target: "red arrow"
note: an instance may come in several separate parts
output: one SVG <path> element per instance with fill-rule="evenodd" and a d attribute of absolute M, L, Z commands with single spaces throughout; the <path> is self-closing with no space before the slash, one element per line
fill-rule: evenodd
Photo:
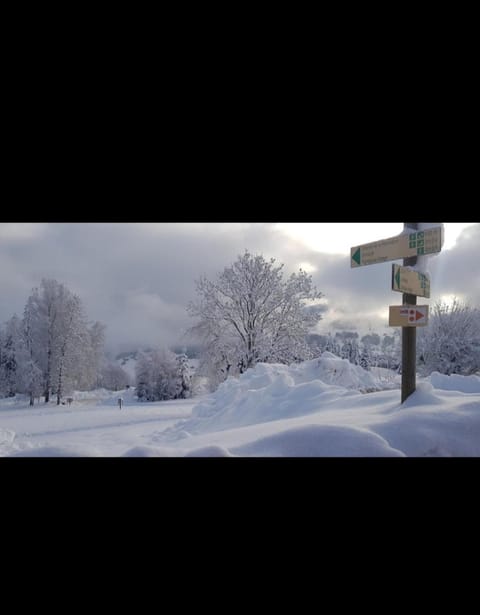
<path fill-rule="evenodd" d="M 425 315 L 417 310 L 416 311 L 415 316 L 415 320 L 417 320 L 421 318 L 424 318 Z"/>

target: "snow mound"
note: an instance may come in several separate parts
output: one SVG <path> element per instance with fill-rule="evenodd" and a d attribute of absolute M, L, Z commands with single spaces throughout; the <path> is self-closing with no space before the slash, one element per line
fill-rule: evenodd
<path fill-rule="evenodd" d="M 192 450 L 185 455 L 185 457 L 232 457 L 232 454 L 225 448 L 221 446 L 215 445 L 211 445 L 200 448 Z"/>
<path fill-rule="evenodd" d="M 303 367 L 306 378 L 318 378 L 328 384 L 337 385 L 362 392 L 368 392 L 382 389 L 377 378 L 371 372 L 367 371 L 361 367 L 351 363 L 346 359 L 342 359 L 332 353 L 324 352 L 320 358 L 299 365 Z"/>
<path fill-rule="evenodd" d="M 405 455 L 400 451 L 391 447 L 384 438 L 368 430 L 355 427 L 341 426 L 318 425 L 312 424 L 283 431 L 232 449 L 233 453 L 242 456 L 305 457 L 404 457 Z"/>
<path fill-rule="evenodd" d="M 406 408 L 417 406 L 426 406 L 430 405 L 441 406 L 443 402 L 439 396 L 435 394 L 433 385 L 428 381 L 426 382 L 421 382 L 416 385 L 416 389 L 404 402 L 401 407 Z"/>
<path fill-rule="evenodd" d="M 11 430 L 7 429 L 1 429 L 0 427 L 0 444 L 11 444 L 15 438 L 15 432 Z"/>
<path fill-rule="evenodd" d="M 452 397 L 450 393 L 440 393 L 441 405 L 425 402 L 425 395 L 433 395 L 429 393 L 415 391 L 399 408 L 399 412 L 391 414 L 388 421 L 371 425 L 371 429 L 388 441 L 391 446 L 402 451 L 408 457 L 440 457 L 480 456 L 480 404 L 478 399 L 467 401 L 456 394 Z M 417 404 L 409 404 L 410 400 L 416 396 Z"/>
<path fill-rule="evenodd" d="M 237 378 L 230 377 L 218 387 L 217 391 L 206 397 L 192 409 L 192 418 L 166 431 L 165 436 L 173 438 L 175 433 L 181 430 L 193 434 L 208 431 L 218 431 L 277 420 L 302 416 L 328 409 L 329 403 L 340 398 L 356 395 L 360 392 L 381 390 L 373 374 L 325 351 L 320 358 L 288 366 L 280 364 L 258 364 Z"/>
<path fill-rule="evenodd" d="M 159 448 L 144 446 L 136 446 L 127 450 L 122 456 L 125 457 L 165 457 L 169 455 Z"/>
<path fill-rule="evenodd" d="M 454 374 L 449 376 L 436 372 L 432 372 L 430 376 L 430 381 L 434 388 L 438 389 L 456 391 L 467 393 L 480 393 L 480 377 L 475 375 L 465 376 Z"/>

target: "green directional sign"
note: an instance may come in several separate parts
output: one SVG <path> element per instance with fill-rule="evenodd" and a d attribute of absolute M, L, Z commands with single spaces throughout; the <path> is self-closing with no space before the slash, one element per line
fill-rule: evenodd
<path fill-rule="evenodd" d="M 379 263 L 387 261 L 435 253 L 441 251 L 443 226 L 439 226 L 422 231 L 399 235 L 391 238 L 357 246 L 351 248 L 351 268 Z"/>
<path fill-rule="evenodd" d="M 428 274 L 419 272 L 407 267 L 403 267 L 396 264 L 392 264 L 392 290 L 404 293 L 423 297 L 430 298 L 430 279 Z"/>

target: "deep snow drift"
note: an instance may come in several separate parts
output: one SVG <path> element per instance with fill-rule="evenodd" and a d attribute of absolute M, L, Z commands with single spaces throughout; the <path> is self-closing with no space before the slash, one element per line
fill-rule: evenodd
<path fill-rule="evenodd" d="M 0 456 L 206 456 L 210 457 L 253 456 L 295 457 L 480 456 L 480 377 L 444 376 L 435 372 L 427 379 L 417 381 L 417 390 L 404 404 L 400 405 L 399 377 L 386 370 L 367 371 L 325 352 L 319 359 L 292 366 L 260 364 L 237 379 L 230 378 L 213 394 L 194 399 L 164 402 L 138 403 L 132 389 L 121 392 L 126 404 L 121 411 L 115 403 L 119 394 L 105 391 L 75 394 L 72 406 L 37 405 L 30 409 L 25 400 L 0 400 Z"/>

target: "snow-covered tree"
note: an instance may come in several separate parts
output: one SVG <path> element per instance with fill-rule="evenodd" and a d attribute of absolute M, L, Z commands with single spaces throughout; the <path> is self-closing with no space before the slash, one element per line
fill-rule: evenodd
<path fill-rule="evenodd" d="M 84 360 L 88 354 L 90 341 L 83 306 L 79 297 L 70 293 L 65 287 L 59 297 L 58 316 L 56 323 L 54 345 L 55 351 L 52 371 L 53 381 L 53 387 L 56 393 L 57 405 L 61 404 L 61 399 L 64 393 L 70 393 L 73 389 L 78 387 L 83 375 L 86 363 Z"/>
<path fill-rule="evenodd" d="M 306 337 L 321 318 L 321 308 L 314 303 L 323 296 L 313 285 L 311 277 L 301 270 L 284 281 L 283 274 L 283 265 L 275 266 L 275 259 L 266 260 L 260 255 L 252 255 L 247 251 L 231 266 L 225 268 L 215 281 L 210 281 L 203 277 L 196 284 L 198 300 L 190 303 L 187 309 L 191 316 L 198 319 L 197 324 L 190 329 L 191 333 L 199 337 L 205 346 L 202 360 L 220 381 L 229 375 L 241 373 L 259 362 L 276 362 L 288 364 L 294 361 L 303 360 L 311 356 Z"/>
<path fill-rule="evenodd" d="M 374 361 L 370 345 L 364 344 L 362 347 L 358 360 L 358 364 L 367 371 L 369 371 L 371 366 L 373 365 Z"/>
<path fill-rule="evenodd" d="M 182 389 L 181 382 L 181 377 L 176 355 L 168 349 L 163 348 L 153 350 L 149 352 L 140 352 L 138 356 L 136 367 L 136 392 L 139 400 L 144 401 L 157 401 L 173 399 L 179 397 Z"/>
<path fill-rule="evenodd" d="M 355 365 L 359 365 L 360 361 L 360 350 L 358 342 L 355 337 L 347 337 L 344 341 L 340 351 L 340 357 L 347 359 L 351 363 Z"/>
<path fill-rule="evenodd" d="M 120 390 L 125 388 L 131 384 L 131 376 L 119 365 L 107 360 L 106 359 L 100 369 L 100 372 L 98 378 L 98 386 L 111 390 Z"/>
<path fill-rule="evenodd" d="M 35 362 L 31 359 L 28 359 L 21 363 L 19 367 L 18 379 L 19 389 L 21 391 L 28 394 L 30 406 L 34 406 L 34 397 L 38 397 L 42 394 L 43 388 L 43 376 L 42 372 Z"/>
<path fill-rule="evenodd" d="M 451 304 L 439 301 L 433 307 L 428 326 L 419 331 L 417 346 L 417 353 L 419 368 L 423 373 L 428 374 L 434 371 L 449 375 L 454 374 L 470 375 L 475 373 L 480 367 L 480 311 L 455 298 Z"/>
<path fill-rule="evenodd" d="M 361 339 L 361 341 L 364 346 L 379 346 L 380 344 L 380 336 L 376 333 L 365 334 Z"/>
<path fill-rule="evenodd" d="M 137 396 L 140 401 L 150 401 L 153 376 L 153 362 L 149 353 L 142 351 L 137 354 L 137 360 L 135 365 L 136 387 L 136 392 Z"/>
<path fill-rule="evenodd" d="M 36 337 L 34 329 L 35 319 L 32 312 L 25 307 L 24 316 L 22 323 L 22 329 L 24 345 L 24 359 L 21 363 L 20 375 L 21 391 L 29 395 L 30 405 L 33 406 L 35 397 L 40 396 L 43 390 L 44 382 L 43 373 L 35 358 L 35 349 Z"/>
<path fill-rule="evenodd" d="M 15 314 L 6 324 L 0 336 L 0 392 L 7 397 L 11 397 L 15 395 L 18 389 L 18 373 L 21 349 L 23 345 L 21 320 Z"/>
<path fill-rule="evenodd" d="M 381 344 L 381 348 L 384 353 L 388 352 L 389 349 L 393 348 L 395 344 L 395 340 L 394 336 L 390 336 L 386 334 L 384 334 Z"/>
<path fill-rule="evenodd" d="M 101 382 L 104 378 L 104 372 L 109 364 L 104 354 L 105 332 L 106 326 L 99 322 L 95 322 L 84 331 L 83 345 L 82 352 L 79 358 L 83 363 L 82 369 L 78 371 L 78 377 L 75 389 L 84 390 L 90 390 L 94 388 L 103 386 L 112 389 L 113 387 L 107 386 Z M 129 380 L 124 378 L 127 384 Z"/>
<path fill-rule="evenodd" d="M 192 377 L 187 355 L 183 353 L 176 356 L 177 364 L 177 385 L 176 398 L 185 399 L 191 397 L 192 391 Z"/>
<path fill-rule="evenodd" d="M 98 350 L 92 349 L 92 333 L 88 328 L 84 307 L 79 297 L 68 290 L 64 285 L 53 279 L 43 279 L 39 288 L 35 288 L 28 299 L 24 312 L 24 329 L 28 332 L 30 353 L 32 359 L 43 375 L 45 402 L 48 402 L 51 394 L 56 393 L 58 405 L 62 396 L 73 388 L 92 381 L 92 363 Z"/>
<path fill-rule="evenodd" d="M 325 335 L 313 334 L 307 335 L 307 342 L 311 350 L 312 354 L 312 358 L 319 357 L 322 353 L 326 351 L 340 356 L 340 345 L 336 342 L 334 337 L 332 337 L 331 333 L 329 333 Z"/>
<path fill-rule="evenodd" d="M 341 353 L 341 347 L 336 338 L 337 337 L 333 337 L 329 332 L 326 343 L 324 350 L 333 354 L 340 357 Z"/>

